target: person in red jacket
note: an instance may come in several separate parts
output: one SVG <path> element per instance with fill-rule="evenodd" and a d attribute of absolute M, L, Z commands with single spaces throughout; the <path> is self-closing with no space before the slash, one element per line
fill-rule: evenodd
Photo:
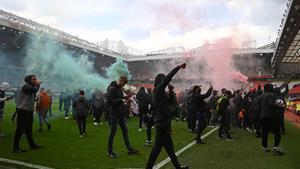
<path fill-rule="evenodd" d="M 51 103 L 50 97 L 45 89 L 42 87 L 40 90 L 40 91 L 37 98 L 38 98 L 36 106 L 36 110 L 38 114 L 39 120 L 39 125 L 40 127 L 38 131 L 41 132 L 43 131 L 42 125 L 43 127 L 43 121 L 47 126 L 47 127 L 48 132 L 51 128 L 51 126 L 48 119 L 48 116 L 47 116 Z"/>

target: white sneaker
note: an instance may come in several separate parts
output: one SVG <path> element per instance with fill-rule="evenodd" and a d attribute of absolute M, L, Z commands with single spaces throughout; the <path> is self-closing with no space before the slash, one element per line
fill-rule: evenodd
<path fill-rule="evenodd" d="M 224 140 L 232 142 L 235 141 L 231 138 L 227 138 Z"/>
<path fill-rule="evenodd" d="M 143 130 L 140 128 L 137 130 L 140 132 Z"/>
<path fill-rule="evenodd" d="M 284 155 L 284 152 L 283 151 L 280 147 L 276 146 L 278 147 L 273 147 L 273 151 L 277 152 L 279 155 Z"/>
<path fill-rule="evenodd" d="M 99 124 L 96 122 L 94 122 L 94 125 L 97 126 Z"/>
<path fill-rule="evenodd" d="M 67 120 L 70 118 L 67 117 L 63 117 Z"/>
<path fill-rule="evenodd" d="M 80 138 L 84 137 L 82 136 L 84 135 L 80 135 Z"/>
<path fill-rule="evenodd" d="M 152 145 L 152 141 L 149 141 L 147 140 L 144 145 L 147 146 L 148 146 Z"/>
<path fill-rule="evenodd" d="M 104 124 L 100 122 L 101 123 L 99 123 L 102 127 Z"/>

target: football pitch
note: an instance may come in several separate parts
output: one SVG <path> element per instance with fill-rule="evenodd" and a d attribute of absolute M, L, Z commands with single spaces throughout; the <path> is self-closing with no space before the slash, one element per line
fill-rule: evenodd
<path fill-rule="evenodd" d="M 114 152 L 120 157 L 115 159 L 108 158 L 106 155 L 107 149 L 107 141 L 109 130 L 107 123 L 102 126 L 94 126 L 90 117 L 87 121 L 87 136 L 80 138 L 76 123 L 71 119 L 67 120 L 63 119 L 63 112 L 58 112 L 57 103 L 54 103 L 53 108 L 54 116 L 50 118 L 52 126 L 51 131 L 38 132 L 38 126 L 37 115 L 35 115 L 33 134 L 36 142 L 45 148 L 17 154 L 12 153 L 12 144 L 15 127 L 15 123 L 11 123 L 11 116 L 15 108 L 13 102 L 7 102 L 6 105 L 2 129 L 6 136 L 0 139 L 0 158 L 13 160 L 58 169 L 90 169 L 131 168 L 145 168 L 148 156 L 151 150 L 151 146 L 144 146 L 146 135 L 145 129 L 141 132 L 138 131 L 138 122 L 137 118 L 128 119 L 129 136 L 132 146 L 140 151 L 137 155 L 128 155 L 122 136 L 120 128 L 118 128 L 117 134 L 114 143 Z M 262 149 L 260 143 L 260 139 L 255 138 L 253 134 L 245 131 L 246 130 L 233 129 L 234 133 L 232 135 L 235 141 L 231 142 L 220 140 L 216 138 L 216 132 L 209 135 L 204 139 L 207 144 L 195 145 L 188 149 L 178 156 L 181 163 L 189 165 L 193 169 L 296 169 L 300 169 L 300 130 L 286 121 L 287 134 L 283 136 L 281 146 L 285 152 L 285 156 L 280 156 L 273 152 L 265 153 Z M 172 127 L 177 132 L 172 135 L 176 151 L 181 149 L 193 141 L 195 136 L 187 130 L 186 123 L 179 121 L 173 121 Z M 0 168 L 8 169 L 15 168 L 31 168 L 23 165 L 1 161 Z M 163 161 L 167 156 L 163 149 L 156 163 Z M 21 148 L 28 148 L 26 137 L 22 137 Z M 174 168 L 170 162 L 165 165 L 161 168 Z M 272 147 L 273 141 L 272 135 L 269 142 Z M 211 128 L 207 128 L 204 133 L 208 133 Z M 152 133 L 152 138 L 154 138 L 154 129 Z"/>

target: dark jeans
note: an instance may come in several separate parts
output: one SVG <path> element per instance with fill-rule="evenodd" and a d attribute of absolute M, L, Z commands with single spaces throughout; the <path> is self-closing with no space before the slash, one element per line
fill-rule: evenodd
<path fill-rule="evenodd" d="M 63 101 L 61 100 L 59 100 L 59 111 L 62 111 Z"/>
<path fill-rule="evenodd" d="M 147 135 L 147 140 L 149 141 L 153 140 L 151 138 L 151 129 L 154 124 L 153 119 L 153 117 L 149 117 L 148 115 L 148 118 L 145 114 L 146 117 L 145 118 L 146 131 Z"/>
<path fill-rule="evenodd" d="M 142 124 L 144 119 L 144 117 L 147 113 L 147 111 L 142 109 L 140 109 L 139 114 L 139 128 L 142 128 Z"/>
<path fill-rule="evenodd" d="M 103 114 L 103 109 L 101 108 L 94 108 L 94 118 L 95 118 L 94 122 L 99 123 L 100 123 L 102 114 Z"/>
<path fill-rule="evenodd" d="M 227 138 L 231 138 L 230 134 L 229 133 L 229 128 L 230 124 L 228 118 L 230 118 L 226 115 L 221 115 L 220 125 L 219 130 L 219 134 L 218 132 L 219 137 L 222 137 L 224 133 L 225 134 Z"/>
<path fill-rule="evenodd" d="M 68 106 L 69 105 L 64 105 L 65 115 L 65 117 L 68 117 L 68 114 L 70 110 L 70 105 Z"/>
<path fill-rule="evenodd" d="M 197 118 L 198 122 L 197 133 L 195 140 L 200 141 L 201 141 L 201 137 L 202 133 L 206 126 L 206 117 L 204 112 L 197 112 Z"/>
<path fill-rule="evenodd" d="M 285 129 L 284 120 L 284 109 L 281 113 L 280 111 L 280 128 L 282 133 L 285 133 Z"/>
<path fill-rule="evenodd" d="M 197 118 L 197 114 L 194 112 L 190 112 L 189 117 L 188 123 L 188 127 L 193 131 L 195 130 Z"/>
<path fill-rule="evenodd" d="M 52 116 L 52 103 L 49 108 L 49 116 Z"/>
<path fill-rule="evenodd" d="M 179 162 L 176 155 L 175 155 L 173 142 L 170 133 L 170 129 L 169 125 L 163 124 L 165 125 L 156 125 L 156 131 L 155 142 L 153 146 L 152 150 L 149 156 L 147 164 L 146 169 L 152 169 L 157 158 L 161 150 L 163 146 L 172 161 L 172 162 L 176 169 L 177 168 L 180 166 Z"/>
<path fill-rule="evenodd" d="M 132 147 L 129 141 L 128 134 L 128 130 L 126 124 L 126 117 L 124 116 L 119 116 L 111 115 L 110 118 L 110 126 L 111 128 L 109 136 L 108 145 L 108 151 L 109 153 L 113 152 L 113 144 L 114 138 L 116 134 L 117 128 L 118 123 L 121 128 L 123 136 L 124 141 L 126 146 L 129 151 L 133 148 Z"/>
<path fill-rule="evenodd" d="M 261 134 L 261 120 L 259 118 L 255 118 L 254 124 L 255 126 L 256 134 L 255 132 L 256 136 L 260 136 Z"/>
<path fill-rule="evenodd" d="M 211 113 L 210 125 L 216 125 L 218 122 L 218 114 L 217 114 L 215 109 L 213 109 L 212 108 Z"/>
<path fill-rule="evenodd" d="M 267 148 L 268 146 L 268 135 L 270 131 L 274 134 L 274 145 L 275 147 L 279 146 L 281 140 L 280 123 L 280 118 L 278 117 L 274 117 L 270 118 L 263 118 L 261 119 L 262 131 L 262 143 L 263 147 Z"/>
<path fill-rule="evenodd" d="M 48 113 L 48 109 L 45 110 L 41 110 L 38 112 L 39 122 L 40 129 L 42 129 L 43 123 L 44 121 L 48 127 L 50 125 L 47 114 Z"/>
<path fill-rule="evenodd" d="M 34 142 L 32 134 L 33 118 L 33 112 L 28 111 L 19 109 L 16 110 L 17 116 L 17 125 L 15 133 L 13 149 L 19 148 L 19 144 L 22 134 L 24 133 L 26 134 L 27 140 L 30 146 L 36 146 L 35 142 Z"/>
<path fill-rule="evenodd" d="M 77 116 L 76 120 L 77 120 L 78 127 L 80 134 L 81 135 L 86 132 L 86 116 Z"/>

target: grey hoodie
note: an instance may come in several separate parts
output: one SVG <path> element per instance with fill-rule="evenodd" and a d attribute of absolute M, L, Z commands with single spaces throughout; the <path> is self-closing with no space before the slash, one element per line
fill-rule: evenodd
<path fill-rule="evenodd" d="M 25 83 L 22 88 L 18 96 L 16 107 L 18 109 L 20 109 L 28 111 L 34 111 L 34 102 L 36 93 L 39 89 L 40 86 L 35 84 L 31 84 L 30 81 L 32 77 L 32 75 L 28 75 L 30 76 L 26 76 L 24 80 L 25 82 Z"/>

